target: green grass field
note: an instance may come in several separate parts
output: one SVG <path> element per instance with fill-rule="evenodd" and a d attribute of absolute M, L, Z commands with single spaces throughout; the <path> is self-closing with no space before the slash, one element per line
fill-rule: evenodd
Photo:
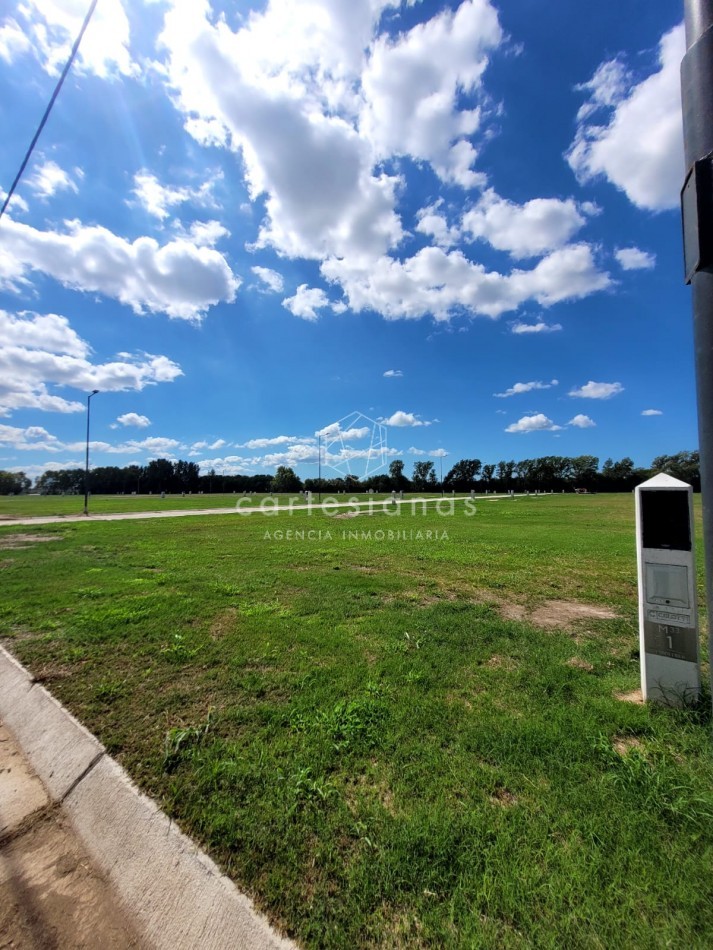
<path fill-rule="evenodd" d="M 163 500 L 160 493 L 149 495 L 101 495 L 91 496 L 89 503 L 90 514 L 98 514 L 218 508 L 234 508 L 237 502 L 244 499 L 241 503 L 259 504 L 267 495 L 219 494 L 167 494 Z M 35 517 L 79 515 L 83 513 L 84 495 L 18 495 L 0 497 L 0 525 L 4 519 Z M 288 503 L 290 497 L 294 497 L 296 502 L 299 496 L 275 496 Z"/>
<path fill-rule="evenodd" d="M 452 517 L 381 513 L 344 519 L 317 514 L 58 524 L 36 528 L 0 528 L 0 635 L 5 645 L 104 742 L 135 780 L 207 850 L 278 925 L 309 947 L 709 947 L 713 924 L 713 763 L 708 701 L 689 711 L 645 706 L 616 698 L 639 687 L 633 497 L 566 495 L 479 502 L 476 515 L 467 518 L 462 502 Z M 599 607 L 599 614 L 573 619 L 572 603 Z"/>

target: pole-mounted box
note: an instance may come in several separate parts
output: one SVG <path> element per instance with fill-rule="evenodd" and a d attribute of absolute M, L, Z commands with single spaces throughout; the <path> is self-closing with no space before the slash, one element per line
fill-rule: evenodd
<path fill-rule="evenodd" d="M 643 699 L 679 705 L 694 701 L 700 692 L 699 638 L 697 608 L 693 510 L 691 486 L 666 474 L 659 474 L 635 488 L 639 605 L 641 683 Z"/>
<path fill-rule="evenodd" d="M 709 155 L 695 162 L 688 173 L 681 194 L 681 203 L 683 234 L 685 278 L 686 283 L 690 284 L 695 274 L 702 270 L 710 270 L 713 265 L 713 155 Z"/>

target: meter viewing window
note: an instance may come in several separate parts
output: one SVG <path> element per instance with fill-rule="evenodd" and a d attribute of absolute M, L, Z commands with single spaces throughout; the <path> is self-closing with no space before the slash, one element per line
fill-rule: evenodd
<path fill-rule="evenodd" d="M 687 492 L 662 490 L 649 490 L 641 492 L 643 536 L 643 547 L 653 549 L 668 549 L 684 551 L 691 551 L 691 537 L 689 516 L 688 497 Z"/>
<path fill-rule="evenodd" d="M 647 601 L 651 603 L 686 608 L 690 607 L 688 584 L 688 568 L 683 565 L 666 565 L 647 562 L 645 566 L 646 570 L 646 579 Z"/>

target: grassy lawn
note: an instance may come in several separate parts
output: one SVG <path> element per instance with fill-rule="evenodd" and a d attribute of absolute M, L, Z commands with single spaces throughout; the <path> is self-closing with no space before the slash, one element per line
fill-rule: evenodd
<path fill-rule="evenodd" d="M 234 508 L 237 502 L 243 498 L 242 494 L 175 494 L 167 494 L 163 500 L 159 492 L 151 495 L 94 495 L 89 499 L 90 514 L 99 514 L 150 511 L 219 508 Z M 83 514 L 84 495 L 19 495 L 0 497 L 0 520 L 14 518 L 77 515 Z M 253 504 L 258 504 L 267 496 L 263 495 L 244 496 Z M 275 496 L 287 502 L 291 496 Z"/>
<path fill-rule="evenodd" d="M 632 496 L 562 496 L 481 502 L 473 518 L 459 504 L 453 517 L 378 514 L 338 519 L 324 514 L 43 525 L 39 539 L 18 547 L 20 534 L 39 535 L 39 529 L 0 528 L 0 638 L 91 729 L 143 787 L 202 844 L 277 925 L 311 947 L 709 947 L 713 924 L 713 761 L 707 701 L 696 711 L 647 707 L 615 698 L 639 687 L 635 557 Z M 571 619 L 571 602 L 598 606 L 601 615 Z"/>

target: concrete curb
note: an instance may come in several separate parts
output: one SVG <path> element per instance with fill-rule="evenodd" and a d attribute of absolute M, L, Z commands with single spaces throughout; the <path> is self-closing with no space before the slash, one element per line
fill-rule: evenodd
<path fill-rule="evenodd" d="M 107 755 L 103 746 L 4 649 L 0 646 L 0 717 L 15 737 L 34 770 L 45 785 L 53 801 L 60 802 L 90 856 L 108 878 L 124 908 L 150 946 L 164 950 L 296 950 L 296 944 L 278 935 L 252 904 L 219 869 L 148 797 L 140 793 L 120 766 Z"/>
<path fill-rule="evenodd" d="M 52 801 L 60 801 L 105 751 L 102 745 L 42 687 L 34 682 L 30 676 L 4 649 L 0 648 L 0 715 L 8 728 L 14 735 L 33 768 L 46 787 Z M 10 682 L 10 688 L 6 688 L 6 682 Z"/>

